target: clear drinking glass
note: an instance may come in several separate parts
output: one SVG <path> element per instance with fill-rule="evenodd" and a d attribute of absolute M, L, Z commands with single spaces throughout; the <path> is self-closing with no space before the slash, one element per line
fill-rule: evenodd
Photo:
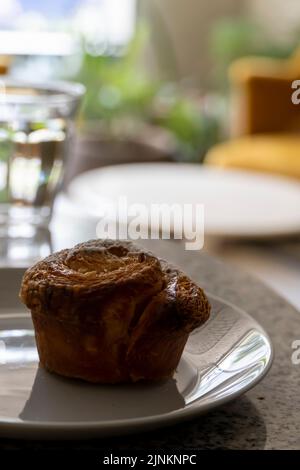
<path fill-rule="evenodd" d="M 0 265 L 21 264 L 27 259 L 38 258 L 44 255 L 46 250 L 46 240 L 49 236 L 48 228 L 51 216 L 54 198 L 63 176 L 63 171 L 69 143 L 73 132 L 74 118 L 85 88 L 79 84 L 62 82 L 50 84 L 36 84 L 0 77 Z"/>

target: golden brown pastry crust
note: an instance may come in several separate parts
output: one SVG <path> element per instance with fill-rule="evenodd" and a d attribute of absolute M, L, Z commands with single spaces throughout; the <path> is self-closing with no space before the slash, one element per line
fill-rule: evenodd
<path fill-rule="evenodd" d="M 113 383 L 143 380 L 160 380 L 171 376 L 176 368 L 190 332 L 208 319 L 210 311 L 210 305 L 203 291 L 180 271 L 130 242 L 103 240 L 94 240 L 78 245 L 69 250 L 63 250 L 50 256 L 26 271 L 21 287 L 20 298 L 31 309 L 41 364 L 49 370 L 66 376 L 81 378 L 92 382 Z"/>

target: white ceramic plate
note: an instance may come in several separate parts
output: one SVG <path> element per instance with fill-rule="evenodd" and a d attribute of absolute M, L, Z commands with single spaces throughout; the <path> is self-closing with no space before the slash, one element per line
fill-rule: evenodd
<path fill-rule="evenodd" d="M 205 216 L 205 233 L 209 235 L 227 237 L 262 237 L 279 236 L 300 233 L 300 184 L 292 180 L 275 176 L 235 170 L 222 170 L 198 165 L 171 163 L 143 163 L 135 164 L 118 165 L 90 171 L 79 176 L 71 183 L 68 193 L 70 197 L 78 206 L 83 207 L 85 212 L 95 218 L 99 217 L 104 203 L 116 204 L 120 196 L 127 196 L 128 204 L 141 203 L 148 207 L 152 203 L 182 204 L 186 203 L 199 204 L 204 204 Z"/>
<path fill-rule="evenodd" d="M 171 424 L 200 415 L 239 396 L 259 382 L 269 369 L 272 361 L 272 347 L 269 339 L 263 329 L 249 316 L 244 312 L 211 295 L 212 315 L 206 324 L 191 335 L 174 378 L 163 383 L 148 385 L 141 384 L 116 386 L 104 386 L 87 384 L 81 381 L 65 379 L 47 372 L 39 367 L 33 329 L 30 316 L 22 307 L 16 295 L 21 277 L 23 271 L 10 269 L 0 271 L 0 285 L 4 287 L 0 306 L 0 435 L 5 437 L 47 439 L 90 438 L 94 436 L 108 436 L 132 433 Z"/>

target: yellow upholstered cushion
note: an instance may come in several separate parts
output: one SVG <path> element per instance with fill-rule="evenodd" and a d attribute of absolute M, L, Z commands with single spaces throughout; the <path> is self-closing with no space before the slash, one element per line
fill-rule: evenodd
<path fill-rule="evenodd" d="M 274 173 L 300 179 L 300 135 L 288 134 L 270 134 L 266 135 L 258 134 L 257 135 L 247 136 L 231 140 L 213 147 L 207 154 L 204 163 L 226 168 L 239 168 Z"/>

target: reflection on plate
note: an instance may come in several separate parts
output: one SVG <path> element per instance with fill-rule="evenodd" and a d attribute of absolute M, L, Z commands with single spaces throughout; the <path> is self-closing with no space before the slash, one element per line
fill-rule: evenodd
<path fill-rule="evenodd" d="M 47 372 L 38 366 L 38 359 L 30 315 L 25 312 L 5 314 L 5 309 L 0 308 L 0 435 L 5 436 L 27 438 L 81 438 L 95 436 L 105 436 L 129 433 L 153 428 L 177 422 L 206 412 L 230 400 L 243 393 L 259 381 L 269 369 L 272 359 L 272 347 L 266 334 L 254 320 L 242 311 L 211 295 L 212 315 L 208 322 L 191 335 L 174 378 L 165 382 L 151 385 L 142 384 L 115 386 L 91 385 L 81 381 L 65 379 Z"/>

